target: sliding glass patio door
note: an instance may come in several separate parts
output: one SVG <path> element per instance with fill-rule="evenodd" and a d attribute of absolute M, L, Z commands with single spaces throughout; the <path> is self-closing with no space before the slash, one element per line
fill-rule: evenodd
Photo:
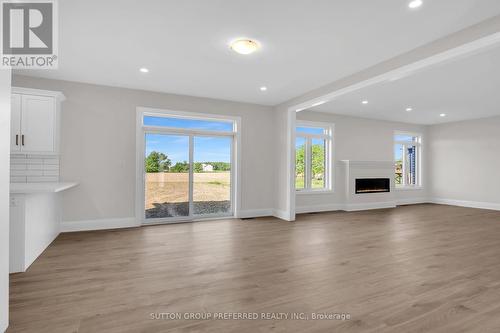
<path fill-rule="evenodd" d="M 221 133 L 217 135 L 205 133 L 195 133 L 191 131 L 173 133 L 166 130 L 156 129 L 152 131 L 144 131 L 144 213 L 145 223 L 179 222 L 206 218 L 228 216 L 233 215 L 233 179 L 232 168 L 233 162 L 234 136 Z"/>

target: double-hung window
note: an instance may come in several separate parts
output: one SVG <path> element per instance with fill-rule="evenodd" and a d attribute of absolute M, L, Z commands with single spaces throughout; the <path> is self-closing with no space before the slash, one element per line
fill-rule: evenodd
<path fill-rule="evenodd" d="M 395 171 L 395 186 L 401 188 L 421 187 L 421 153 L 422 137 L 418 134 L 400 132 L 396 132 L 394 136 L 394 149 Z"/>
<path fill-rule="evenodd" d="M 332 160 L 332 155 L 333 127 L 331 124 L 311 122 L 298 122 L 296 128 L 296 161 L 295 186 L 297 191 L 304 192 L 327 191 L 332 189 L 332 171 L 333 167 Z"/>

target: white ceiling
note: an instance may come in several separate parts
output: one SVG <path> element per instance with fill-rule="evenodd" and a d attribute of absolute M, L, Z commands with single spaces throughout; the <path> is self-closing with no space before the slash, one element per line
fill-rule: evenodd
<path fill-rule="evenodd" d="M 500 46 L 471 56 L 433 67 L 396 81 L 388 81 L 372 86 L 338 97 L 335 100 L 312 109 L 317 111 L 369 118 L 419 124 L 431 124 L 487 117 L 496 115 L 500 115 L 500 96 L 499 92 L 500 82 Z M 414 108 L 411 112 L 405 112 L 408 107 Z M 362 104 L 363 99 L 369 101 L 367 105 Z M 439 117 L 442 112 L 446 117 Z"/>
<path fill-rule="evenodd" d="M 124 87 L 271 105 L 277 104 L 454 32 L 500 13 L 500 0 L 424 0 L 424 5 L 417 10 L 411 10 L 406 6 L 410 0 L 222 0 L 155 0 L 143 1 L 121 0 L 59 0 L 60 34 L 60 68 L 55 71 L 16 71 L 19 74 Z M 235 37 L 251 37 L 261 42 L 262 50 L 250 56 L 237 55 L 228 49 L 227 43 Z M 150 74 L 139 73 L 139 67 L 149 67 Z M 258 89 L 264 85 L 270 89 L 264 93 Z"/>

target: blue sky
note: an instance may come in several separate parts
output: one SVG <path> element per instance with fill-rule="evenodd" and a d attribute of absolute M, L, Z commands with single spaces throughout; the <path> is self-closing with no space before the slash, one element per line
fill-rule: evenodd
<path fill-rule="evenodd" d="M 148 133 L 146 136 L 146 156 L 150 154 L 153 151 L 164 153 L 172 161 L 172 165 L 178 162 L 189 161 L 189 139 L 187 136 L 175 135 L 153 134 Z M 231 138 L 227 137 L 194 137 L 194 162 L 230 162 L 231 158 Z"/>
<path fill-rule="evenodd" d="M 172 165 L 178 162 L 189 161 L 189 137 L 181 135 L 149 134 L 146 134 L 146 144 L 145 155 L 147 156 L 153 151 L 164 153 L 172 161 Z M 232 139 L 229 137 L 210 137 L 196 136 L 194 139 L 194 162 L 231 162 L 231 145 Z M 229 132 L 233 131 L 233 122 L 199 120 L 178 118 L 155 117 L 147 116 L 143 120 L 145 126 L 158 126 L 189 129 L 207 130 Z"/>
<path fill-rule="evenodd" d="M 233 132 L 233 122 L 223 121 L 197 120 L 193 119 L 173 118 L 163 117 L 145 116 L 143 121 L 145 126 L 158 126 L 191 129 L 208 130 L 216 131 Z"/>
<path fill-rule="evenodd" d="M 397 143 L 394 147 L 394 152 L 395 160 L 402 160 L 403 156 L 403 154 L 402 145 L 397 145 Z"/>

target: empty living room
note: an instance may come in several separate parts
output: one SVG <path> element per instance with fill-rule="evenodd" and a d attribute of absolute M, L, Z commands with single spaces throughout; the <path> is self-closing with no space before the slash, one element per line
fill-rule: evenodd
<path fill-rule="evenodd" d="M 44 333 L 229 332 L 405 332 L 500 332 L 500 1 L 496 0 L 146 0 L 0 0 L 0 332 Z"/>

